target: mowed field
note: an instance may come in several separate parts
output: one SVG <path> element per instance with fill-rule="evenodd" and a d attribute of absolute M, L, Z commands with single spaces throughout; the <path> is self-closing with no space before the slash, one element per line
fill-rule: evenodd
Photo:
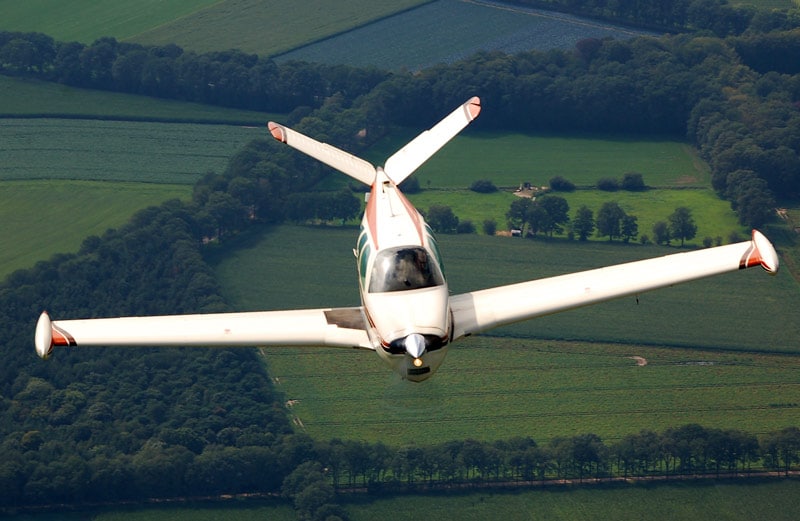
<path fill-rule="evenodd" d="M 0 77 L 0 114 L 24 116 L 0 119 L 0 232 L 0 280 L 16 269 L 26 268 L 57 253 L 75 252 L 86 237 L 126 223 L 135 211 L 174 198 L 189 199 L 194 181 L 209 171 L 222 172 L 231 156 L 250 140 L 265 136 L 263 122 L 254 127 L 249 124 L 270 119 L 275 115 L 232 110 L 132 96 L 75 89 L 53 84 Z M 153 122 L 148 119 L 175 121 L 205 121 L 210 124 Z M 141 121 L 104 120 L 135 117 Z M 61 115 L 57 118 L 46 118 L 45 115 Z M 246 124 L 226 124 L 239 121 Z"/>
<path fill-rule="evenodd" d="M 70 41 L 77 40 L 88 44 L 103 36 L 152 45 L 175 43 L 189 50 L 204 52 L 237 48 L 243 51 L 268 56 L 319 40 L 424 3 L 426 0 L 348 0 L 344 2 L 328 2 L 324 0 L 306 0 L 300 9 L 297 3 L 274 0 L 185 0 L 166 2 L 155 0 L 138 0 L 124 3 L 114 2 L 99 3 L 89 0 L 62 2 L 57 5 L 47 0 L 26 1 L 0 0 L 0 10 L 3 14 L 0 29 L 44 32 L 59 40 Z"/>
<path fill-rule="evenodd" d="M 534 320 L 494 332 L 499 336 L 476 336 L 453 345 L 441 370 L 431 379 L 419 385 L 403 381 L 370 352 L 309 349 L 262 349 L 268 370 L 302 428 L 314 437 L 360 439 L 403 445 L 411 440 L 500 439 L 515 435 L 531 436 L 541 442 L 560 436 L 593 432 L 610 441 L 645 428 L 658 430 L 690 422 L 762 433 L 800 422 L 800 360 L 797 356 L 800 331 L 793 318 L 800 313 L 797 284 L 786 273 L 772 279 L 756 269 L 642 295 L 639 304 L 632 298 Z M 355 264 L 350 253 L 356 237 L 356 229 L 319 229 L 284 226 L 270 229 L 261 237 L 251 236 L 217 264 L 217 272 L 230 301 L 242 310 L 357 305 Z M 485 236 L 439 236 L 450 287 L 454 293 L 668 253 L 668 248 L 551 243 Z M 648 363 L 640 367 L 633 357 L 644 357 Z"/>
<path fill-rule="evenodd" d="M 0 29 L 43 32 L 63 41 L 77 40 L 88 44 L 103 36 L 149 45 L 177 44 L 187 50 L 202 52 L 236 49 L 262 56 L 275 56 L 282 60 L 299 60 L 358 66 L 370 66 L 394 70 L 405 68 L 412 70 L 442 62 L 451 62 L 481 50 L 499 50 L 510 52 L 537 49 L 570 48 L 584 37 L 630 38 L 647 32 L 563 14 L 499 4 L 458 0 L 350 0 L 332 3 L 321 0 L 306 0 L 301 8 L 291 2 L 248 0 L 183 0 L 176 2 L 156 2 L 152 0 L 139 0 L 120 6 L 85 1 L 63 2 L 57 6 L 43 0 L 24 2 L 0 0 L 0 8 L 4 14 Z"/>
<path fill-rule="evenodd" d="M 565 136 L 475 132 L 469 130 L 448 144 L 415 173 L 423 192 L 408 196 L 418 208 L 426 209 L 435 204 L 448 204 L 459 218 L 472 220 L 480 232 L 482 220 L 494 219 L 501 231 L 506 228 L 506 212 L 515 198 L 512 191 L 526 181 L 536 186 L 548 186 L 551 177 L 562 176 L 580 187 L 576 192 L 555 194 L 567 199 L 572 214 L 583 204 L 596 213 L 605 202 L 618 202 L 628 214 L 637 216 L 640 235 L 652 236 L 652 225 L 658 221 L 665 221 L 675 208 L 685 206 L 690 208 L 698 227 L 697 236 L 687 244 L 700 245 L 705 237 L 721 237 L 725 243 L 732 232 L 745 236 L 748 231 L 739 224 L 728 202 L 721 200 L 710 187 L 710 174 L 707 166 L 685 142 L 667 140 L 645 140 L 621 136 Z M 604 178 L 621 179 L 628 172 L 639 172 L 650 189 L 644 192 L 605 192 L 594 189 L 598 180 Z M 368 153 L 368 159 L 378 165 L 415 136 L 405 129 L 377 143 Z M 493 194 L 480 194 L 467 190 L 473 181 L 488 179 L 503 190 Z M 347 182 L 337 177 L 328 182 Z"/>
<path fill-rule="evenodd" d="M 587 37 L 624 39 L 652 33 L 599 21 L 548 11 L 492 2 L 457 0 L 438 0 L 419 7 L 337 35 L 328 39 L 295 49 L 279 56 L 278 60 L 299 60 L 326 63 L 341 63 L 358 66 L 370 66 L 393 70 L 404 68 L 415 70 L 439 63 L 449 63 L 466 57 L 480 50 L 497 50 L 510 53 L 531 50 L 570 49 L 580 40 Z"/>

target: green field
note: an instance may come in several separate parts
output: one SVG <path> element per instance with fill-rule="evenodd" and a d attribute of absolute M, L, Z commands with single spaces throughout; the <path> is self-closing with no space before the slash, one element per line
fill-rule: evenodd
<path fill-rule="evenodd" d="M 0 117 L 56 117 L 67 118 L 177 122 L 196 122 L 264 126 L 268 120 L 281 117 L 279 115 L 170 100 L 159 99 L 129 94 L 75 88 L 55 83 L 0 76 Z"/>
<path fill-rule="evenodd" d="M 608 136 L 568 136 L 534 135 L 499 132 L 492 133 L 467 130 L 450 142 L 415 173 L 422 188 L 468 188 L 474 180 L 490 179 L 499 187 L 517 187 L 525 181 L 537 186 L 547 185 L 552 177 L 560 175 L 579 186 L 594 187 L 599 179 L 609 177 L 620 179 L 626 172 L 640 172 L 649 187 L 709 187 L 710 174 L 707 166 L 699 160 L 689 145 L 673 140 L 642 139 Z M 364 158 L 380 164 L 414 137 L 420 130 L 406 129 L 378 142 Z"/>
<path fill-rule="evenodd" d="M 0 250 L 0 281 L 15 270 L 32 267 L 38 261 L 45 260 L 53 254 L 75 252 L 87 236 L 103 234 L 107 229 L 124 225 L 137 210 L 158 204 L 171 198 L 189 199 L 192 187 L 185 185 L 130 183 L 115 183 L 80 181 L 45 181 L 10 181 L 0 183 Z"/>
<path fill-rule="evenodd" d="M 376 440 L 404 445 L 410 440 L 495 439 L 524 434 L 542 442 L 556 436 L 593 432 L 608 440 L 647 428 L 657 430 L 694 421 L 710 426 L 764 432 L 800 422 L 800 359 L 774 352 L 798 353 L 799 327 L 792 318 L 800 314 L 797 284 L 786 274 L 773 279 L 753 270 L 642 295 L 638 306 L 632 298 L 531 321 L 496 331 L 505 337 L 476 336 L 453 346 L 437 376 L 416 385 L 399 379 L 373 354 L 353 351 L 286 349 L 264 350 L 268 371 L 308 433 L 315 437 Z M 289 226 L 273 228 L 262 239 L 252 237 L 217 263 L 217 272 L 229 300 L 242 310 L 357 305 L 354 261 L 349 254 L 355 239 L 355 229 L 321 230 Z M 493 237 L 439 236 L 440 243 L 452 290 L 458 292 L 665 253 L 667 249 L 583 244 L 558 244 Z M 632 356 L 646 357 L 648 366 L 638 367 Z M 578 338 L 579 342 L 557 339 Z"/>
<path fill-rule="evenodd" d="M 170 2 L 154 0 L 138 0 L 124 3 L 81 0 L 55 4 L 47 0 L 18 1 L 0 0 L 0 10 L 3 14 L 0 29 L 42 32 L 62 41 L 79 41 L 89 44 L 103 35 L 150 45 L 177 44 L 186 49 L 201 52 L 224 50 L 236 48 L 245 52 L 268 56 L 319 40 L 424 3 L 427 0 L 351 0 L 333 3 L 322 0 L 305 1 L 301 10 L 293 2 L 245 0 L 185 0 Z"/>
<path fill-rule="evenodd" d="M 98 2 L 94 0 L 71 0 L 67 2 L 55 2 L 48 0 L 27 0 L 23 2 L 15 0 L 0 0 L 0 10 L 3 14 L 0 29 L 9 30 L 42 32 L 62 41 L 78 41 L 89 43 L 103 36 L 112 36 L 118 39 L 124 39 L 150 29 L 189 15 L 205 8 L 219 3 L 219 0 L 185 0 L 166 2 L 159 0 L 139 0 L 127 2 Z"/>
<path fill-rule="evenodd" d="M 685 143 L 669 140 L 645 140 L 612 136 L 576 137 L 474 132 L 467 131 L 466 135 L 457 137 L 415 173 L 424 191 L 409 197 L 418 208 L 426 209 L 435 204 L 447 204 L 459 218 L 472 220 L 479 230 L 484 219 L 495 219 L 500 230 L 505 229 L 507 211 L 514 198 L 510 191 L 525 181 L 537 186 L 547 186 L 552 177 L 561 176 L 584 188 L 593 188 L 599 179 L 608 177 L 620 180 L 626 172 L 639 172 L 650 189 L 644 192 L 604 192 L 593 189 L 580 189 L 575 192 L 557 194 L 568 200 L 572 214 L 584 203 L 596 213 L 604 202 L 617 201 L 627 213 L 638 217 L 639 234 L 652 236 L 652 225 L 658 221 L 665 221 L 675 208 L 682 206 L 690 207 L 698 227 L 697 236 L 687 244 L 700 245 L 704 237 L 721 237 L 725 242 L 732 231 L 744 235 L 748 232 L 739 224 L 728 202 L 719 199 L 709 187 L 710 177 L 708 168 Z M 368 151 L 367 158 L 376 164 L 381 164 L 415 134 L 405 128 L 381 141 Z M 475 180 L 488 179 L 504 191 L 488 195 L 471 192 L 467 189 Z"/>
<path fill-rule="evenodd" d="M 529 521 L 545 520 L 552 521 L 635 521 L 657 519 L 666 521 L 687 520 L 712 520 L 724 521 L 760 519 L 778 521 L 796 520 L 800 514 L 796 499 L 800 493 L 800 483 L 789 480 L 777 482 L 680 484 L 610 488 L 550 489 L 535 491 L 488 491 L 417 496 L 399 496 L 394 498 L 371 501 L 354 501 L 347 506 L 352 521 L 363 521 L 386 518 L 396 521 L 427 519 L 474 521 L 490 519 Z"/>
<path fill-rule="evenodd" d="M 253 139 L 264 138 L 265 128 L 221 125 L 61 119 L 0 119 L 0 152 L 5 160 L 0 167 L 0 180 L 69 179 L 177 184 L 192 185 L 203 175 L 210 171 L 221 173 L 232 155 Z"/>
<path fill-rule="evenodd" d="M 235 48 L 249 53 L 270 56 L 340 33 L 426 2 L 426 0 L 350 0 L 343 2 L 331 2 L 324 0 L 306 0 L 300 10 L 296 3 L 277 0 L 258 1 L 254 0 L 225 0 L 205 9 L 133 36 L 132 41 L 149 45 L 173 43 L 197 52 L 203 52 Z"/>
<path fill-rule="evenodd" d="M 174 198 L 189 199 L 194 181 L 209 171 L 223 172 L 231 156 L 251 140 L 266 135 L 263 123 L 274 115 L 226 109 L 126 95 L 70 88 L 61 85 L 0 77 L 0 114 L 26 116 L 22 118 L 0 118 L 0 223 L 0 280 L 16 269 L 29 267 L 55 253 L 75 252 L 85 237 L 125 224 L 135 211 Z M 159 123 L 149 120 L 217 122 L 219 124 Z M 80 119 L 29 118 L 49 114 L 72 116 Z M 259 123 L 255 126 L 231 125 L 227 122 Z M 134 118 L 140 121 L 119 121 Z"/>

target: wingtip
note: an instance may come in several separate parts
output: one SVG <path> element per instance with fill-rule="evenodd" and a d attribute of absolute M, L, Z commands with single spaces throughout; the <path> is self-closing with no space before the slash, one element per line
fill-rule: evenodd
<path fill-rule="evenodd" d="M 470 121 L 474 120 L 479 114 L 481 110 L 481 102 L 479 96 L 475 96 L 468 100 L 465 104 L 465 108 L 468 114 Z"/>
<path fill-rule="evenodd" d="M 768 274 L 773 275 L 777 274 L 779 267 L 779 259 L 776 251 L 770 241 L 759 231 L 753 230 L 750 244 L 740 261 L 740 269 L 751 268 L 749 267 L 761 266 Z"/>
<path fill-rule="evenodd" d="M 775 275 L 779 270 L 779 259 L 777 253 L 772 244 L 762 233 L 757 230 L 752 230 L 752 241 L 754 248 L 754 260 L 758 262 L 765 271 L 771 275 Z"/>
<path fill-rule="evenodd" d="M 47 359 L 52 352 L 54 347 L 51 320 L 47 312 L 43 311 L 40 316 L 37 323 L 35 335 L 35 345 L 38 356 L 43 359 Z"/>
<path fill-rule="evenodd" d="M 276 123 L 270 121 L 267 125 L 270 132 L 275 139 L 281 142 L 286 143 L 287 141 L 286 137 L 286 133 L 283 126 Z"/>

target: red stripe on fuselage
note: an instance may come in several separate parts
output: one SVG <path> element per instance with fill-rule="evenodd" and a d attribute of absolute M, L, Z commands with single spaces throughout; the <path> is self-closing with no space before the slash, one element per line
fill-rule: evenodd
<path fill-rule="evenodd" d="M 368 231 L 371 236 L 373 247 L 376 252 L 379 247 L 378 243 L 377 226 L 377 216 L 376 218 L 377 210 L 377 202 L 379 187 L 378 179 L 372 186 L 369 199 L 367 202 L 365 210 L 365 219 L 366 217 Z"/>

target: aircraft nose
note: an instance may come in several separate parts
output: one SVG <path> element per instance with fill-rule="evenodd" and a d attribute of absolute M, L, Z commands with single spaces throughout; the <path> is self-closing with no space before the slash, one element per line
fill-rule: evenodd
<path fill-rule="evenodd" d="M 419 359 L 424 354 L 426 347 L 425 338 L 421 334 L 413 333 L 406 337 L 404 343 L 406 351 L 412 358 Z"/>

